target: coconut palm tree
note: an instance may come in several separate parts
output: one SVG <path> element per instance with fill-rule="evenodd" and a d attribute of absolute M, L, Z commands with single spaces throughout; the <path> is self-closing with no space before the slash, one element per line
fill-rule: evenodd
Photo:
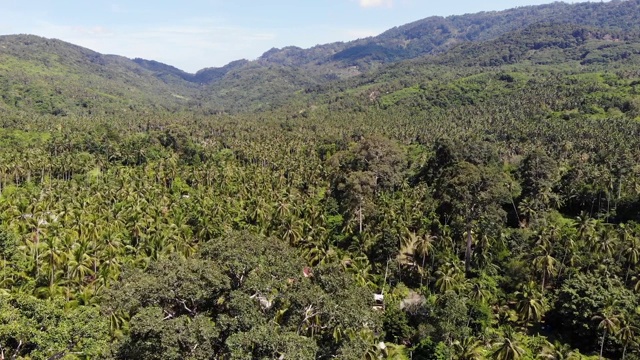
<path fill-rule="evenodd" d="M 631 344 L 635 343 L 636 339 L 636 336 L 640 330 L 638 327 L 634 326 L 630 320 L 627 317 L 623 317 L 620 322 L 619 330 L 618 335 L 619 340 L 624 344 L 622 359 L 624 360 L 626 356 L 628 347 Z"/>
<path fill-rule="evenodd" d="M 436 237 L 426 233 L 416 237 L 415 246 L 416 254 L 421 257 L 421 281 L 420 283 L 421 287 L 424 278 L 425 270 L 426 263 L 425 262 L 426 258 L 432 254 L 435 248 L 434 244 Z M 412 236 L 416 234 L 411 233 Z"/>
<path fill-rule="evenodd" d="M 504 330 L 503 336 L 496 342 L 493 345 L 494 350 L 491 354 L 491 358 L 498 360 L 516 360 L 520 359 L 525 355 L 525 351 L 520 345 L 515 333 L 512 328 L 507 326 Z"/>
<path fill-rule="evenodd" d="M 455 290 L 460 284 L 463 277 L 464 277 L 462 271 L 453 263 L 448 263 L 442 266 L 435 274 L 436 278 L 435 286 L 439 293 L 443 294 L 448 291 Z"/>
<path fill-rule="evenodd" d="M 544 295 L 546 284 L 546 280 L 550 277 L 556 274 L 557 270 L 557 260 L 552 256 L 550 248 L 539 245 L 537 250 L 538 254 L 533 260 L 533 265 L 536 270 L 540 272 L 541 276 L 541 293 Z"/>
<path fill-rule="evenodd" d="M 545 308 L 544 299 L 541 293 L 537 290 L 534 282 L 531 282 L 524 286 L 521 291 L 517 292 L 518 301 L 517 304 L 517 310 L 519 318 L 523 321 L 525 327 L 531 322 L 539 322 L 542 318 Z"/>
<path fill-rule="evenodd" d="M 627 283 L 631 269 L 631 268 L 636 266 L 640 261 L 640 240 L 635 236 L 630 235 L 623 223 L 620 226 L 621 233 L 621 237 L 620 242 L 623 248 L 622 255 L 627 263 L 627 267 L 625 275 L 625 283 Z"/>
<path fill-rule="evenodd" d="M 578 351 L 572 350 L 570 346 L 561 342 L 557 340 L 552 344 L 545 340 L 543 347 L 537 357 L 538 359 L 545 360 L 579 360 L 583 359 L 583 358 Z"/>
<path fill-rule="evenodd" d="M 598 321 L 598 329 L 602 329 L 602 336 L 600 349 L 599 358 L 602 359 L 604 348 L 604 346 L 607 334 L 616 335 L 620 327 L 620 315 L 614 313 L 611 308 L 605 308 L 601 314 L 592 317 L 592 320 Z"/>
<path fill-rule="evenodd" d="M 456 354 L 454 359 L 461 360 L 477 360 L 484 359 L 484 350 L 482 342 L 475 338 L 471 336 L 465 338 L 461 341 L 457 340 L 453 343 L 453 347 Z"/>

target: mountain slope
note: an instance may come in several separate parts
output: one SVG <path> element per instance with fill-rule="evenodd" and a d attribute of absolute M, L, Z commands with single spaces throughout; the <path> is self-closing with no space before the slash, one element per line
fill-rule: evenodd
<path fill-rule="evenodd" d="M 0 37 L 0 87 L 2 94 L 0 109 L 34 109 L 40 113 L 54 114 L 131 111 L 137 107 L 156 108 L 174 111 L 187 108 L 207 113 L 257 111 L 278 107 L 305 93 L 370 81 L 372 77 L 408 77 L 394 71 L 408 67 L 440 65 L 449 66 L 496 66 L 525 62 L 537 64 L 555 64 L 570 60 L 585 64 L 603 62 L 636 54 L 636 40 L 640 31 L 640 0 L 629 0 L 604 3 L 554 4 L 522 7 L 498 12 L 487 12 L 446 17 L 431 17 L 391 29 L 375 37 L 315 46 L 309 49 L 290 47 L 270 50 L 254 61 L 238 60 L 223 67 L 203 69 L 194 74 L 152 60 L 134 59 L 102 54 L 60 41 L 25 35 Z M 353 77 L 354 82 L 342 82 Z"/>
<path fill-rule="evenodd" d="M 13 36 L 0 36 L 0 80 L 1 102 L 4 108 L 10 107 L 27 110 L 31 109 L 43 114 L 63 115 L 76 113 L 80 114 L 124 112 L 139 108 L 175 110 L 184 104 L 193 91 L 191 84 L 185 81 L 168 84 L 134 62 L 121 56 L 105 55 L 61 41 L 29 35 L 15 35 Z"/>
<path fill-rule="evenodd" d="M 344 66 L 358 66 L 365 70 L 376 64 L 395 62 L 430 54 L 444 52 L 452 46 L 462 42 L 479 42 L 495 39 L 507 33 L 521 29 L 540 22 L 565 23 L 603 28 L 613 30 L 631 30 L 640 28 L 640 0 L 606 2 L 569 4 L 558 2 L 546 5 L 520 7 L 503 11 L 486 12 L 446 17 L 430 17 L 388 30 L 377 36 L 345 43 L 336 43 L 318 46 L 305 50 L 290 47 L 279 50 L 273 49 L 264 54 L 258 61 L 263 62 L 299 66 L 312 64 L 337 62 Z"/>
<path fill-rule="evenodd" d="M 474 63 L 477 54 L 461 53 L 460 46 L 476 47 L 492 41 L 492 47 L 507 46 L 521 35 L 535 42 L 536 35 L 548 39 L 551 45 L 557 38 L 574 37 L 572 32 L 580 29 L 595 34 L 609 34 L 619 40 L 625 37 L 630 41 L 640 30 L 640 0 L 629 0 L 604 3 L 582 3 L 576 4 L 556 3 L 545 5 L 521 7 L 509 10 L 445 17 L 431 17 L 388 30 L 378 36 L 344 43 L 340 42 L 303 49 L 296 47 L 269 50 L 256 60 L 228 73 L 221 79 L 209 84 L 209 99 L 218 106 L 227 109 L 259 110 L 284 103 L 297 92 L 326 85 L 339 80 L 376 72 L 385 66 L 423 57 L 447 53 L 451 50 L 466 61 Z M 287 80 L 278 84 L 266 84 L 280 73 L 287 73 Z M 247 86 L 254 95 L 250 97 L 228 98 L 229 94 L 244 94 Z M 244 70 L 252 74 L 248 77 L 241 75 Z M 494 59 L 486 59 L 485 64 L 493 63 Z M 268 99 L 269 101 L 254 101 L 250 99 Z M 546 33 L 552 24 L 552 33 Z M 498 56 L 494 50 L 489 53 Z M 579 44 L 566 44 L 574 47 Z"/>

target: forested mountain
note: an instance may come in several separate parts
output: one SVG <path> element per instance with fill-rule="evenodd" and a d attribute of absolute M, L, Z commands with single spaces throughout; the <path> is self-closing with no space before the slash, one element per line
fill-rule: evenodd
<path fill-rule="evenodd" d="M 155 61 L 104 55 L 63 42 L 25 35 L 0 36 L 0 359 L 597 359 L 640 359 L 640 0 L 603 3 L 557 4 L 418 21 L 369 39 L 304 48 L 273 49 L 254 61 L 243 60 L 191 74 Z"/>
<path fill-rule="evenodd" d="M 638 1 L 616 1 L 605 3 L 584 3 L 571 5 L 559 2 L 547 5 L 521 7 L 509 10 L 447 17 L 431 17 L 391 29 L 377 36 L 345 43 L 337 43 L 317 46 L 307 50 L 291 47 L 280 50 L 273 49 L 263 55 L 258 61 L 269 63 L 300 66 L 310 64 L 320 64 L 335 63 L 339 66 L 356 66 L 363 71 L 377 65 L 415 58 L 425 55 L 444 52 L 454 45 L 464 42 L 481 42 L 495 39 L 506 34 L 526 28 L 537 23 L 559 23 L 602 28 L 607 30 L 630 31 L 639 29 L 640 19 Z"/>
<path fill-rule="evenodd" d="M 565 31 L 584 30 L 583 37 L 591 37 L 588 33 L 591 29 L 605 37 L 607 33 L 617 41 L 624 35 L 625 40 L 636 43 L 640 29 L 640 3 L 636 1 L 614 1 L 606 3 L 588 3 L 574 4 L 556 3 L 547 5 L 522 7 L 504 11 L 444 17 L 432 17 L 389 30 L 377 36 L 345 43 L 341 42 L 316 46 L 309 49 L 290 47 L 269 50 L 256 60 L 228 73 L 210 86 L 208 97 L 218 109 L 266 110 L 287 102 L 296 91 L 380 70 L 385 65 L 442 54 L 446 57 L 451 57 L 450 49 L 471 44 L 487 57 L 496 57 L 495 48 L 508 49 L 510 37 L 517 37 L 528 29 L 530 39 L 561 38 L 568 35 Z M 546 34 L 544 26 L 556 25 L 557 34 Z M 474 59 L 470 54 L 463 54 L 461 59 Z M 533 49 L 537 44 L 528 44 Z M 564 47 L 578 45 L 574 43 Z"/>
<path fill-rule="evenodd" d="M 0 36 L 0 77 L 2 92 L 1 108 L 56 115 L 75 114 L 90 114 L 94 111 L 105 113 L 120 113 L 133 110 L 134 107 L 174 109 L 185 103 L 189 93 L 189 82 L 168 84 L 155 77 L 153 73 L 142 68 L 127 58 L 111 55 L 103 55 L 87 49 L 57 40 L 48 39 L 29 35 L 17 35 L 13 36 Z"/>
<path fill-rule="evenodd" d="M 211 84 L 216 82 L 223 78 L 226 74 L 235 69 L 240 68 L 248 63 L 248 60 L 237 60 L 219 68 L 207 68 L 200 70 L 195 74 L 191 74 L 171 66 L 156 61 L 137 58 L 133 60 L 139 65 L 153 72 L 154 75 L 162 79 L 166 82 L 171 82 L 171 77 L 177 77 L 189 82 L 201 84 Z"/>
<path fill-rule="evenodd" d="M 385 71 L 385 65 L 402 63 L 407 60 L 436 56 L 440 62 L 455 61 L 475 61 L 478 54 L 485 56 L 483 66 L 522 61 L 527 51 L 549 48 L 548 59 L 533 59 L 538 62 L 559 62 L 566 60 L 566 52 L 554 57 L 553 51 L 574 49 L 573 58 L 584 55 L 577 48 L 589 40 L 604 40 L 615 44 L 621 56 L 635 49 L 640 31 L 640 2 L 633 0 L 602 3 L 555 4 L 521 7 L 509 10 L 447 17 L 431 17 L 389 30 L 377 36 L 353 41 L 319 45 L 309 49 L 290 47 L 270 50 L 254 61 L 239 60 L 219 68 L 207 68 L 192 74 L 152 60 L 137 59 L 131 60 L 121 57 L 101 54 L 56 40 L 51 40 L 30 36 L 3 36 L 0 40 L 4 45 L 0 50 L 5 65 L 13 70 L 4 74 L 5 89 L 14 93 L 13 97 L 3 99 L 5 104 L 20 107 L 22 102 L 27 101 L 26 109 L 36 107 L 43 113 L 83 113 L 87 108 L 98 107 L 101 112 L 121 111 L 129 106 L 128 99 L 137 106 L 162 106 L 173 111 L 186 107 L 208 113 L 268 110 L 286 104 L 300 92 L 349 78 Z M 17 73 L 25 80 L 32 81 L 38 90 L 35 94 L 22 94 Z M 77 93 L 77 88 L 96 88 L 84 97 Z M 75 81 L 60 81 L 63 74 Z M 544 44 L 545 39 L 557 41 Z"/>

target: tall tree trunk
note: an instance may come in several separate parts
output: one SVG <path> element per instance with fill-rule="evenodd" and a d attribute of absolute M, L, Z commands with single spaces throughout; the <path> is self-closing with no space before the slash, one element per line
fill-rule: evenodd
<path fill-rule="evenodd" d="M 423 282 L 425 269 L 425 264 L 426 256 L 427 255 L 423 254 L 422 259 L 422 272 L 420 281 L 420 285 L 421 287 L 423 286 Z"/>
<path fill-rule="evenodd" d="M 39 231 L 38 227 L 36 227 L 35 232 L 35 257 L 36 273 L 36 277 L 39 277 L 39 254 L 38 250 L 39 242 Z"/>
<path fill-rule="evenodd" d="M 562 273 L 563 270 L 565 266 L 565 262 L 567 254 L 567 251 L 564 252 L 563 257 L 560 264 L 556 279 L 556 283 L 558 283 L 560 280 Z"/>
<path fill-rule="evenodd" d="M 629 276 L 631 263 L 629 262 L 627 267 L 626 276 L 625 274 L 625 279 L 624 283 L 627 284 L 628 278 Z"/>
<path fill-rule="evenodd" d="M 471 257 L 472 241 L 472 237 L 471 230 L 472 226 L 471 221 L 470 222 L 468 219 L 466 228 L 467 232 L 466 241 L 465 262 L 465 270 L 468 276 L 471 268 Z"/>
<path fill-rule="evenodd" d="M 603 336 L 601 342 L 601 347 L 599 356 L 599 360 L 603 360 L 602 359 L 604 344 L 605 340 L 607 331 L 605 327 L 603 334 Z"/>
<path fill-rule="evenodd" d="M 362 201 L 360 201 L 359 206 L 358 212 L 359 222 L 359 233 L 362 233 L 363 229 L 363 222 L 362 205 Z"/>
<path fill-rule="evenodd" d="M 53 256 L 54 258 L 53 249 L 49 249 L 50 253 L 51 251 L 50 258 L 50 279 L 49 283 L 50 291 L 53 289 L 55 272 L 54 271 L 54 261 Z"/>

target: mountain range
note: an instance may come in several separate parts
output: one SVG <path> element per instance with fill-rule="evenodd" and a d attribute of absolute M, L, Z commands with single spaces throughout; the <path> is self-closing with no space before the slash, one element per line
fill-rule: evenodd
<path fill-rule="evenodd" d="M 192 74 L 158 61 L 102 54 L 66 42 L 29 35 L 14 35 L 0 36 L 0 112 L 37 113 L 61 116 L 73 114 L 110 114 L 142 110 L 175 112 L 187 109 L 211 114 L 266 110 L 286 104 L 295 99 L 308 99 L 328 91 L 342 90 L 376 82 L 403 79 L 407 86 L 421 82 L 410 69 L 439 66 L 463 69 L 478 67 L 493 67 L 522 63 L 542 65 L 559 64 L 587 65 L 610 64 L 619 61 L 634 61 L 634 55 L 640 54 L 640 0 L 628 0 L 603 3 L 553 4 L 522 7 L 507 10 L 446 17 L 431 17 L 391 29 L 377 36 L 348 42 L 339 42 L 302 49 L 294 46 L 268 50 L 256 60 L 238 60 L 221 67 L 204 69 Z"/>

